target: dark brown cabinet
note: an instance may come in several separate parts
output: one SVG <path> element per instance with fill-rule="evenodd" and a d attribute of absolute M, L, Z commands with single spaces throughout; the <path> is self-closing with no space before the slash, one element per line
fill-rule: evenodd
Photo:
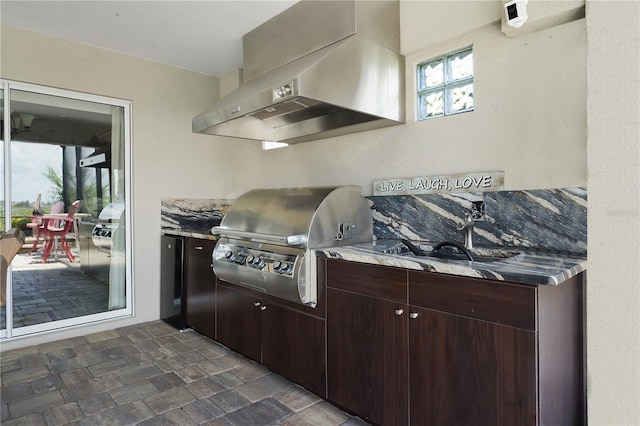
<path fill-rule="evenodd" d="M 338 405 L 375 424 L 386 425 L 406 425 L 408 420 L 407 309 L 407 271 L 391 268 L 329 261 L 327 272 L 327 365 L 328 399 Z"/>
<path fill-rule="evenodd" d="M 532 286 L 504 283 L 333 260 L 328 260 L 327 272 L 328 399 L 376 424 L 437 425 L 441 424 L 534 425 L 576 425 L 585 423 L 584 362 L 584 275 L 579 275 L 558 286 Z"/>
<path fill-rule="evenodd" d="M 215 284 L 216 278 L 211 267 L 211 257 L 216 241 L 193 238 L 186 238 L 185 280 L 184 291 L 186 301 L 185 306 L 185 322 L 187 326 L 208 337 L 215 338 Z"/>
<path fill-rule="evenodd" d="M 410 417 L 417 424 L 450 424 L 535 425 L 537 384 L 536 378 L 535 287 L 520 286 L 425 273 L 409 272 L 410 317 L 409 322 Z"/>
<path fill-rule="evenodd" d="M 220 281 L 217 286 L 217 340 L 231 349 L 251 359 L 262 362 L 261 312 L 262 306 L 261 300 L 233 286 L 224 284 Z"/>
<path fill-rule="evenodd" d="M 325 323 L 323 319 L 259 296 L 253 291 L 220 281 L 217 286 L 217 321 L 218 325 L 217 340 L 233 350 L 259 362 L 271 370 L 322 396 L 326 394 L 325 343 Z"/>
<path fill-rule="evenodd" d="M 445 424 L 536 425 L 535 333 L 515 328 L 419 308 L 412 307 L 411 312 L 416 317 L 410 319 L 409 355 L 410 387 L 410 418 L 414 420 L 413 424 Z"/>
<path fill-rule="evenodd" d="M 325 340 L 325 321 L 321 319 L 272 302 L 263 302 L 267 308 L 263 311 L 262 326 L 262 362 L 267 368 L 281 375 L 322 396 L 326 395 Z"/>
<path fill-rule="evenodd" d="M 409 310 L 415 310 L 417 318 L 409 320 L 410 342 L 410 419 L 425 419 L 427 424 L 464 423 L 502 425 L 586 425 L 585 352 L 584 328 L 586 319 L 585 304 L 586 274 L 580 274 L 556 286 L 544 285 L 532 286 L 423 272 L 409 271 Z M 436 405 L 420 389 L 425 388 L 413 380 L 431 383 L 433 392 L 449 404 Z M 432 366 L 424 367 L 425 358 Z"/>

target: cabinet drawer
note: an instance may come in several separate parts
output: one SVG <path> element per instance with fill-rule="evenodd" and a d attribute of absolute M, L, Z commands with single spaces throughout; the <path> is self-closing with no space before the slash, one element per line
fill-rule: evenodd
<path fill-rule="evenodd" d="M 536 330 L 536 287 L 504 283 L 492 282 L 483 280 L 422 272 L 409 271 L 409 304 L 426 308 L 442 311 L 530 330 Z"/>
<path fill-rule="evenodd" d="M 187 252 L 190 256 L 194 256 L 211 259 L 212 254 L 216 243 L 217 242 L 213 240 L 194 238 L 190 237 L 186 239 L 187 241 Z"/>
<path fill-rule="evenodd" d="M 360 294 L 389 300 L 401 303 L 406 303 L 407 299 L 407 271 L 403 269 L 399 269 L 391 267 L 363 264 L 338 260 L 327 260 L 327 286 L 338 289 L 354 292 Z"/>

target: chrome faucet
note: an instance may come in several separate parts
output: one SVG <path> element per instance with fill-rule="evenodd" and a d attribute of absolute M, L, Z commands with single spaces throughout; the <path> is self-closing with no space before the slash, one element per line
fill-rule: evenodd
<path fill-rule="evenodd" d="M 465 215 L 464 220 L 457 223 L 456 227 L 458 231 L 465 231 L 465 238 L 464 247 L 468 249 L 473 249 L 473 244 L 472 239 L 474 224 L 474 219 L 469 211 Z"/>

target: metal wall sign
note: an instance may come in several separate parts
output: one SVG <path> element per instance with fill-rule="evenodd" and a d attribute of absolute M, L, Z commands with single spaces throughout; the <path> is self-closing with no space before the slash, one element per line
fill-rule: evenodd
<path fill-rule="evenodd" d="M 491 172 L 441 176 L 387 179 L 381 180 L 377 180 L 373 182 L 373 196 L 398 195 L 427 194 L 449 193 L 456 192 L 477 192 L 496 191 L 503 190 L 504 186 L 504 172 Z"/>

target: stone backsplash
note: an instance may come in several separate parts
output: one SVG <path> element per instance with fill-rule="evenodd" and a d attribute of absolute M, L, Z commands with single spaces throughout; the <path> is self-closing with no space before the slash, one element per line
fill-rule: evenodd
<path fill-rule="evenodd" d="M 368 197 L 374 218 L 374 234 L 378 240 L 405 238 L 411 240 L 430 242 L 436 244 L 443 241 L 464 243 L 464 233 L 456 229 L 456 225 L 471 208 L 474 201 L 483 201 L 485 206 L 485 217 L 483 221 L 476 221 L 474 225 L 473 242 L 475 246 L 507 246 L 585 254 L 587 249 L 587 188 L 564 188 L 535 190 L 444 194 L 381 196 Z"/>
<path fill-rule="evenodd" d="M 415 241 L 422 241 L 435 244 L 445 241 L 464 243 L 464 233 L 456 230 L 456 225 L 471 208 L 473 201 L 483 201 L 485 206 L 485 219 L 474 223 L 473 241 L 475 246 L 494 246 L 517 247 L 580 254 L 587 254 L 587 188 L 564 188 L 518 191 L 415 195 L 373 196 L 367 197 L 373 212 L 375 237 L 379 240 L 406 238 Z M 211 227 L 219 225 L 222 218 L 234 200 L 198 199 L 161 199 L 161 230 L 183 230 L 209 234 Z"/>
<path fill-rule="evenodd" d="M 224 215 L 230 207 L 233 200 L 199 199 L 167 199 L 161 199 L 161 230 L 186 231 L 207 234 L 209 234 L 212 227 L 219 225 Z"/>

